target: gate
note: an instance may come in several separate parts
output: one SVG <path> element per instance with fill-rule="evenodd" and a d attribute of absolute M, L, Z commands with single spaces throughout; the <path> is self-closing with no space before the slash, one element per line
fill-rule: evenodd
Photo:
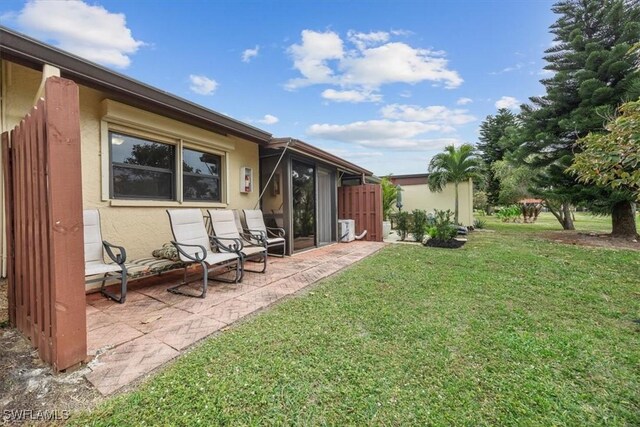
<path fill-rule="evenodd" d="M 383 241 L 382 228 L 382 197 L 381 186 L 378 184 L 364 184 L 355 186 L 342 186 L 338 188 L 338 218 L 343 219 L 351 219 L 355 220 L 356 234 L 359 234 L 367 229 L 367 234 L 364 240 L 373 241 Z"/>
<path fill-rule="evenodd" d="M 86 305 L 84 285 L 84 267 L 80 135 L 79 94 L 77 85 L 72 81 L 52 76 L 45 83 L 45 95 L 13 131 L 2 133 L 3 167 L 5 187 L 6 227 L 8 262 L 7 274 L 10 323 L 24 334 L 38 351 L 40 357 L 58 371 L 74 366 L 86 359 Z"/>

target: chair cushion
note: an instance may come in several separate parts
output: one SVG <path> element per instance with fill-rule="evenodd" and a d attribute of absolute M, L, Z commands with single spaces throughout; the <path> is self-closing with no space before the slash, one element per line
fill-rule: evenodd
<path fill-rule="evenodd" d="M 221 252 L 209 252 L 205 260 L 208 265 L 214 265 L 238 259 L 237 253 Z"/>
<path fill-rule="evenodd" d="M 242 253 L 246 256 L 250 256 L 255 255 L 261 253 L 265 253 L 266 251 L 265 247 L 259 246 L 245 246 L 242 251 Z"/>
<path fill-rule="evenodd" d="M 261 210 L 250 210 L 246 209 L 243 210 L 245 219 L 245 223 L 247 227 L 247 229 L 252 230 L 264 231 L 265 235 L 267 231 L 262 212 Z"/>
<path fill-rule="evenodd" d="M 202 212 L 198 209 L 168 209 L 167 212 L 169 216 L 174 239 L 177 243 L 203 246 L 207 251 L 211 251 L 210 243 L 203 219 Z M 181 247 L 185 252 L 192 256 L 198 253 L 202 252 L 200 248 L 196 247 Z M 179 254 L 179 259 L 184 262 L 193 262 L 183 255 Z"/>
<path fill-rule="evenodd" d="M 89 276 L 108 273 L 113 272 L 120 272 L 121 270 L 120 266 L 116 264 L 107 264 L 101 261 L 91 261 L 85 263 L 85 276 Z"/>
<path fill-rule="evenodd" d="M 275 237 L 273 238 L 268 238 L 267 241 L 268 245 L 276 245 L 283 244 L 285 241 L 285 239 L 280 237 Z"/>
<path fill-rule="evenodd" d="M 178 252 L 176 248 L 173 244 L 169 243 L 165 243 L 162 248 L 154 250 L 152 253 L 153 257 L 158 258 L 165 259 L 173 261 L 178 261 L 180 260 Z"/>
<path fill-rule="evenodd" d="M 85 263 L 87 264 L 93 262 L 104 264 L 103 251 L 103 246 L 101 233 L 100 216 L 98 210 L 83 210 L 84 236 L 84 249 Z"/>
<path fill-rule="evenodd" d="M 234 214 L 232 210 L 220 209 L 210 209 L 208 212 L 211 222 L 213 232 L 216 237 L 241 239 L 240 235 L 238 231 Z"/>

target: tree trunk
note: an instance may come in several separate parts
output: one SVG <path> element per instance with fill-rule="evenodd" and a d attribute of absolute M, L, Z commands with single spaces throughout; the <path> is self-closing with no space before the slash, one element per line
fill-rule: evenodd
<path fill-rule="evenodd" d="M 564 230 L 575 230 L 575 228 L 572 215 L 570 209 L 570 204 L 566 202 L 562 204 L 563 218 L 564 216 L 562 224 Z"/>
<path fill-rule="evenodd" d="M 638 237 L 635 219 L 635 207 L 633 203 L 628 201 L 623 201 L 615 204 L 612 209 L 612 236 L 615 237 L 634 239 Z"/>
<path fill-rule="evenodd" d="M 454 183 L 455 189 L 455 212 L 454 221 L 456 226 L 458 225 L 459 213 L 459 204 L 458 193 L 459 195 L 458 188 L 458 182 L 456 182 Z"/>

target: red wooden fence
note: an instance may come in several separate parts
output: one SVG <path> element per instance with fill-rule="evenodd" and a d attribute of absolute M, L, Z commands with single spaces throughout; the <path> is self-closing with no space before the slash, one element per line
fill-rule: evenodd
<path fill-rule="evenodd" d="M 8 290 L 10 322 L 22 332 L 38 350 L 40 357 L 60 372 L 86 359 L 86 304 L 84 288 L 84 267 L 82 197 L 80 159 L 80 135 L 78 86 L 70 80 L 52 77 L 45 83 L 45 95 L 13 131 L 2 133 L 3 166 L 5 182 L 8 254 Z"/>
<path fill-rule="evenodd" d="M 378 184 L 366 184 L 355 186 L 343 186 L 338 188 L 338 219 L 355 219 L 356 234 L 360 234 L 362 231 L 367 230 L 367 235 L 365 240 L 372 241 L 382 241 L 382 223 L 383 219 L 382 210 L 382 197 L 381 186 Z"/>

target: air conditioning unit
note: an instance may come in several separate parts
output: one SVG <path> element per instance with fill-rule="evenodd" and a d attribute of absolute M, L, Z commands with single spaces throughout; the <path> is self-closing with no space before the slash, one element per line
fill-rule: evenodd
<path fill-rule="evenodd" d="M 342 242 L 351 242 L 356 239 L 355 232 L 355 221 L 352 219 L 338 219 L 339 241 Z"/>

